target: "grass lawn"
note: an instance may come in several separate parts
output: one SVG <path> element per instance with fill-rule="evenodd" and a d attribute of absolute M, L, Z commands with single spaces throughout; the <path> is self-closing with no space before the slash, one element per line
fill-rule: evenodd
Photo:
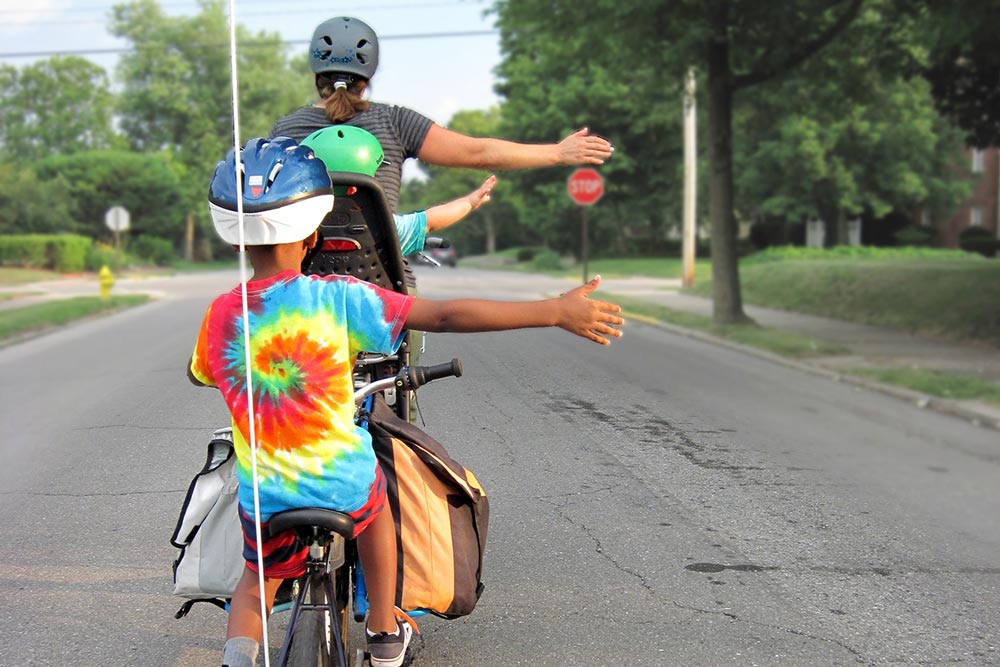
<path fill-rule="evenodd" d="M 661 278 L 682 278 L 683 264 L 682 259 L 673 257 L 655 258 L 633 258 L 611 258 L 593 259 L 588 262 L 588 271 L 590 275 L 599 274 L 605 277 L 625 278 L 635 276 Z M 578 264 L 557 270 L 540 270 L 534 267 L 531 262 L 516 262 L 517 249 L 510 249 L 488 256 L 478 256 L 459 259 L 460 266 L 471 268 L 496 269 L 536 272 L 576 278 L 582 276 L 582 266 Z M 695 280 L 709 280 L 711 276 L 711 263 L 706 259 L 698 259 L 695 264 Z"/>
<path fill-rule="evenodd" d="M 679 310 L 598 290 L 594 294 L 596 298 L 612 301 L 622 306 L 624 318 L 648 318 L 703 332 L 738 343 L 765 350 L 783 356 L 794 358 L 801 358 L 836 355 L 846 353 L 846 349 L 834 344 L 809 337 L 757 325 L 737 325 L 721 326 L 715 325 L 710 317 Z"/>
<path fill-rule="evenodd" d="M 610 258 L 592 260 L 588 262 L 588 271 L 590 275 L 599 274 L 605 277 L 625 278 L 634 276 L 660 278 L 672 278 L 681 279 L 683 272 L 683 261 L 679 258 L 623 258 L 617 259 Z M 711 280 L 711 263 L 707 260 L 695 260 L 695 281 Z M 576 277 L 582 275 L 582 266 L 578 265 L 573 269 L 566 271 L 565 275 Z"/>
<path fill-rule="evenodd" d="M 104 300 L 96 296 L 90 296 L 56 300 L 26 306 L 0 312 L 0 344 L 45 331 L 57 326 L 82 318 L 100 314 L 106 314 L 144 303 L 149 300 L 149 295 L 120 295 Z"/>
<path fill-rule="evenodd" d="M 843 320 L 884 326 L 919 334 L 947 339 L 980 341 L 1000 346 L 1000 261 L 942 260 L 901 258 L 892 260 L 823 259 L 741 263 L 740 272 L 742 295 L 745 303 Z M 711 295 L 711 284 L 702 282 L 695 285 L 691 292 L 701 295 Z"/>
<path fill-rule="evenodd" d="M 974 377 L 942 371 L 923 369 L 899 368 L 883 369 L 857 368 L 850 372 L 870 378 L 877 381 L 901 386 L 942 398 L 961 400 L 980 400 L 1000 406 L 1000 385 Z"/>

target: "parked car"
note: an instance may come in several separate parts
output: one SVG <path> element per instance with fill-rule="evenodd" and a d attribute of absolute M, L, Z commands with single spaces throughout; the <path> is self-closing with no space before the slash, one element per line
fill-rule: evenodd
<path fill-rule="evenodd" d="M 457 254 L 454 247 L 450 246 L 433 248 L 425 250 L 426 254 L 443 266 L 455 268 L 457 264 Z"/>

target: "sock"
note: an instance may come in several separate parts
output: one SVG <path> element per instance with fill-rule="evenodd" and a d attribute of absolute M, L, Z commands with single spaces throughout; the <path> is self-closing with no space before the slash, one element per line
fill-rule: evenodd
<path fill-rule="evenodd" d="M 251 638 L 245 637 L 234 637 L 225 642 L 223 654 L 223 667 L 254 667 L 259 649 L 259 643 Z"/>
<path fill-rule="evenodd" d="M 393 637 L 400 636 L 401 630 L 397 622 L 397 628 L 395 632 L 389 633 L 375 633 L 369 630 L 366 623 L 365 631 L 367 637 L 374 637 L 378 636 L 382 634 L 386 634 Z"/>

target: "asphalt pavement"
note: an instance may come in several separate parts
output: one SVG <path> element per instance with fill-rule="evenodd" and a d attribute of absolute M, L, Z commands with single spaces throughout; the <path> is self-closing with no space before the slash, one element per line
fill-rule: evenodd
<path fill-rule="evenodd" d="M 836 344 L 847 350 L 845 354 L 794 360 L 755 348 L 730 342 L 706 333 L 661 322 L 656 325 L 786 365 L 821 374 L 897 397 L 901 400 L 970 421 L 981 426 L 1000 430 L 1000 407 L 977 401 L 945 399 L 864 378 L 849 372 L 857 368 L 915 368 L 949 371 L 1000 383 L 1000 349 L 983 344 L 965 343 L 927 338 L 888 328 L 854 323 L 747 305 L 744 311 L 760 325 L 805 335 Z M 680 280 L 635 277 L 604 279 L 601 291 L 708 316 L 712 311 L 711 299 L 680 293 Z M 17 296 L 0 301 L 0 317 L 5 310 L 47 300 L 100 293 L 96 275 L 82 275 L 63 279 L 0 288 L 0 293 L 6 292 Z M 114 294 L 149 293 L 158 298 L 170 297 L 170 280 L 158 275 L 136 276 L 118 278 L 113 289 Z M 545 278 L 552 281 L 552 290 L 560 290 L 560 285 L 572 286 L 573 281 Z M 220 272 L 234 276 L 236 272 Z"/>
<path fill-rule="evenodd" d="M 849 373 L 852 368 L 911 368 L 946 371 L 975 377 L 1000 384 L 1000 349 L 983 344 L 957 342 L 928 338 L 889 328 L 848 322 L 767 308 L 745 305 L 745 313 L 762 326 L 795 333 L 836 344 L 847 350 L 845 354 L 794 360 L 754 348 L 730 342 L 711 335 L 665 323 L 658 324 L 695 337 L 711 340 L 721 345 L 740 348 L 749 354 L 769 358 L 778 363 L 794 366 L 880 391 L 927 408 L 954 415 L 986 427 L 1000 429 L 1000 408 L 977 401 L 944 399 L 895 386 L 877 382 Z M 680 293 L 680 281 L 643 278 L 607 279 L 600 288 L 609 293 L 647 301 L 671 308 L 708 316 L 712 315 L 712 300 Z"/>

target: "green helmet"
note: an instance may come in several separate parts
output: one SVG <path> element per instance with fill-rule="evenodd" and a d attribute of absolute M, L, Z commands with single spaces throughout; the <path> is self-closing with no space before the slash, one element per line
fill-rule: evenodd
<path fill-rule="evenodd" d="M 313 132 L 300 143 L 302 145 L 310 147 L 318 158 L 322 160 L 328 171 L 351 172 L 361 173 L 373 177 L 384 160 L 383 150 L 377 138 L 369 132 L 361 128 L 349 125 L 332 125 Z"/>

